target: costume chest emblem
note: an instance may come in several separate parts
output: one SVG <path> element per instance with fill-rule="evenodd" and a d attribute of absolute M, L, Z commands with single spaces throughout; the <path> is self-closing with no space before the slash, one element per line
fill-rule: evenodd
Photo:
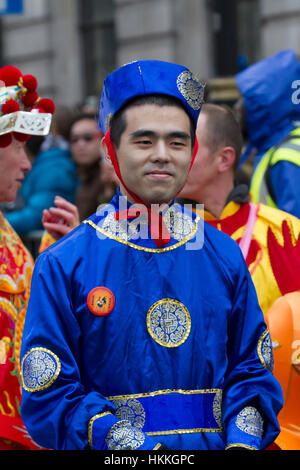
<path fill-rule="evenodd" d="M 185 342 L 189 335 L 191 327 L 191 320 L 189 312 L 185 306 L 180 302 L 173 299 L 165 298 L 154 303 L 150 308 L 147 315 L 147 326 L 150 336 L 159 344 L 166 347 L 177 347 Z"/>

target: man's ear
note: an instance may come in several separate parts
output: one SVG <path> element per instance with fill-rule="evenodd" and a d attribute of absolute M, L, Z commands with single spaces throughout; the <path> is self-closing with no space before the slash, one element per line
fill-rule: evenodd
<path fill-rule="evenodd" d="M 107 162 L 111 165 L 112 165 L 111 158 L 108 151 L 107 145 L 105 140 L 105 136 L 103 136 L 101 140 L 101 146 L 104 157 Z"/>
<path fill-rule="evenodd" d="M 219 153 L 219 160 L 218 169 L 220 173 L 223 173 L 229 170 L 233 167 L 235 160 L 236 156 L 234 147 L 228 146 L 222 148 Z"/>

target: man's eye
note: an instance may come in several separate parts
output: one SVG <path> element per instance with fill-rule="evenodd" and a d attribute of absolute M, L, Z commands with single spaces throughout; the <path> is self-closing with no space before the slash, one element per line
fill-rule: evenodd
<path fill-rule="evenodd" d="M 151 140 L 147 139 L 140 139 L 142 140 L 138 140 L 137 143 L 140 145 L 151 145 Z"/>
<path fill-rule="evenodd" d="M 171 145 L 178 147 L 183 147 L 185 145 L 184 142 L 180 141 L 173 141 L 172 140 Z"/>

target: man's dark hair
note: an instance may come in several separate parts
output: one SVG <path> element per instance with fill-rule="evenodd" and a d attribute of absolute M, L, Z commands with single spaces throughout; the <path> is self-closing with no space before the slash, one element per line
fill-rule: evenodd
<path fill-rule="evenodd" d="M 228 107 L 209 103 L 207 103 L 202 106 L 202 111 L 207 117 L 205 125 L 205 133 L 204 140 L 212 154 L 222 147 L 230 146 L 234 148 L 235 152 L 235 161 L 233 167 L 234 172 L 238 166 L 243 144 L 243 140 L 241 130 L 232 110 Z"/>
<path fill-rule="evenodd" d="M 154 104 L 160 106 L 175 106 L 180 108 L 184 110 L 188 116 L 190 120 L 190 128 L 192 149 L 194 147 L 195 139 L 195 125 L 193 120 L 180 100 L 174 97 L 168 95 L 156 94 L 152 95 L 148 95 L 140 96 L 136 97 L 129 101 L 121 108 L 114 115 L 111 119 L 110 124 L 110 135 L 112 143 L 118 148 L 119 146 L 122 133 L 125 131 L 127 124 L 125 115 L 125 111 L 132 106 L 140 106 L 148 104 Z"/>

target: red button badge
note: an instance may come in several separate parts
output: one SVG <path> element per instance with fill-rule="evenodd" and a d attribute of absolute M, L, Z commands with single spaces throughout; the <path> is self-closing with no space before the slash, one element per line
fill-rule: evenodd
<path fill-rule="evenodd" d="M 115 298 L 113 293 L 106 287 L 100 286 L 101 287 L 96 287 L 89 292 L 87 299 L 87 305 L 90 311 L 94 314 L 98 316 L 104 316 L 108 314 L 113 310 L 115 303 Z"/>

